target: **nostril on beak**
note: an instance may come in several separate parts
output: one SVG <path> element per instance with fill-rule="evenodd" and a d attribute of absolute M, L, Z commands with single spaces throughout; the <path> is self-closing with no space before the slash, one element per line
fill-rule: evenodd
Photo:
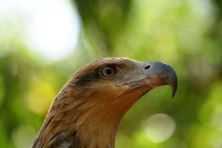
<path fill-rule="evenodd" d="M 144 68 L 144 70 L 148 70 L 151 66 L 150 65 L 146 65 Z"/>

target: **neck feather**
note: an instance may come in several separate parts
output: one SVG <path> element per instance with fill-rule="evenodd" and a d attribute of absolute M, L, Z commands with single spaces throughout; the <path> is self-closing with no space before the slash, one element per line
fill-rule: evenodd
<path fill-rule="evenodd" d="M 78 148 L 113 148 L 115 144 L 115 138 L 116 132 L 118 125 L 115 120 L 110 120 L 112 119 L 107 118 L 108 112 L 106 112 L 105 103 L 94 101 L 90 101 L 83 98 L 86 94 L 80 96 L 64 89 L 56 98 L 53 103 L 49 111 L 32 148 L 49 147 L 57 146 L 66 147 L 72 146 Z M 91 98 L 91 100 L 99 100 L 95 98 Z"/>
<path fill-rule="evenodd" d="M 116 133 L 119 123 L 123 116 L 126 112 L 140 96 L 147 92 L 147 88 L 141 91 L 141 88 L 135 89 L 133 92 L 132 90 L 119 94 L 121 95 L 114 96 L 111 94 L 105 95 L 101 95 L 96 91 L 84 91 L 84 93 L 79 90 L 75 90 L 75 87 L 68 86 L 62 90 L 56 98 L 53 103 L 41 128 L 37 138 L 32 148 L 49 147 L 55 147 L 53 146 L 64 148 L 68 147 L 83 148 L 114 148 L 115 142 L 115 137 Z"/>

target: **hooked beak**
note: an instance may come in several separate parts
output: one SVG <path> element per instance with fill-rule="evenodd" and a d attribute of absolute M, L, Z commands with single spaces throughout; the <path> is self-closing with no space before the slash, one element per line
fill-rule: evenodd
<path fill-rule="evenodd" d="M 140 68 L 142 68 L 142 72 L 141 70 L 142 76 L 147 86 L 148 85 L 152 88 L 158 87 L 164 85 L 170 85 L 172 90 L 172 97 L 174 97 L 176 93 L 177 89 L 177 77 L 175 72 L 173 69 L 173 68 L 166 64 L 159 62 L 144 62 L 140 63 Z"/>

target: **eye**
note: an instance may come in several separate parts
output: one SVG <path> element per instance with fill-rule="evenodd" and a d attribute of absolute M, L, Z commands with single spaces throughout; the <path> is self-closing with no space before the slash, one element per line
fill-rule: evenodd
<path fill-rule="evenodd" d="M 105 78 L 109 78 L 115 75 L 116 73 L 116 69 L 114 67 L 110 66 L 104 66 L 101 70 L 100 72 L 101 76 Z"/>

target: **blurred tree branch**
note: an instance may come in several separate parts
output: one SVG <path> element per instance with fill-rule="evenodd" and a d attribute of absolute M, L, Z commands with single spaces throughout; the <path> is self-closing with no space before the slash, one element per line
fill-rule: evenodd
<path fill-rule="evenodd" d="M 130 13 L 131 2 L 132 4 L 131 0 L 73 0 L 77 7 L 82 20 L 84 32 L 87 34 L 88 40 L 92 41 L 94 45 L 96 43 L 97 43 L 100 49 L 104 50 L 105 54 L 109 55 L 112 54 L 114 43 L 115 45 L 115 39 L 121 31 L 125 26 L 127 22 L 129 11 Z"/>

